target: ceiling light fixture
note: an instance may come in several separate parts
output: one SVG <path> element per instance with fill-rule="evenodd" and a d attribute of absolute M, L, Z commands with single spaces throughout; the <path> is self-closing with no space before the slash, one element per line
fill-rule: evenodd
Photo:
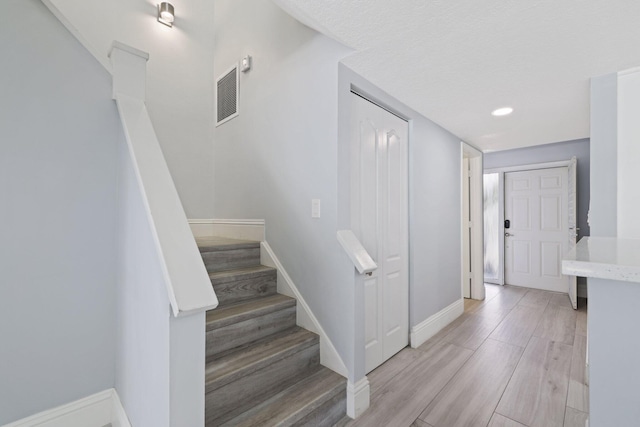
<path fill-rule="evenodd" d="M 161 23 L 170 27 L 172 27 L 175 18 L 174 11 L 174 6 L 167 2 L 163 2 L 158 5 L 158 13 L 157 20 Z"/>
<path fill-rule="evenodd" d="M 491 113 L 492 115 L 497 117 L 501 116 L 505 116 L 510 114 L 513 112 L 513 108 L 509 107 L 503 107 L 495 110 Z"/>

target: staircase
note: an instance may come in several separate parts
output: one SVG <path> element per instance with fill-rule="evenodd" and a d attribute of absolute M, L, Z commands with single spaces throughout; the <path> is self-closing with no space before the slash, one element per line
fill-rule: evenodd
<path fill-rule="evenodd" d="M 276 292 L 277 273 L 275 269 L 260 265 L 260 243 L 216 237 L 196 239 L 219 301 L 219 307 L 206 313 L 206 352 L 207 358 L 205 392 L 206 409 L 205 416 L 207 427 L 218 426 L 331 426 L 344 417 L 346 409 L 346 383 L 344 378 L 319 364 L 319 336 L 296 326 L 296 300 Z"/>

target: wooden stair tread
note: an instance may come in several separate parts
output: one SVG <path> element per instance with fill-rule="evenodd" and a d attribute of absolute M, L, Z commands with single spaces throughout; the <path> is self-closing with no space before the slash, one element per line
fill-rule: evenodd
<path fill-rule="evenodd" d="M 241 240 L 221 237 L 197 237 L 196 242 L 200 252 L 206 252 L 223 251 L 232 249 L 255 248 L 260 248 L 260 241 Z"/>
<path fill-rule="evenodd" d="M 278 294 L 240 302 L 226 307 L 221 307 L 211 310 L 206 313 L 206 331 L 210 331 L 218 328 L 283 309 L 284 308 L 291 307 L 296 305 L 296 300 L 290 297 Z"/>
<path fill-rule="evenodd" d="M 257 265 L 248 267 L 212 272 L 208 274 L 212 282 L 225 282 L 238 279 L 239 278 L 248 278 L 255 277 L 267 274 L 273 274 L 271 273 L 278 270 L 274 268 L 262 265 Z"/>
<path fill-rule="evenodd" d="M 302 420 L 323 404 L 345 390 L 346 386 L 346 379 L 321 365 L 316 372 L 253 408 L 234 418 L 223 425 L 241 427 L 285 425 L 290 426 Z"/>
<path fill-rule="evenodd" d="M 219 388 L 231 382 L 271 365 L 278 360 L 283 359 L 304 349 L 319 343 L 319 336 L 299 327 L 295 326 L 289 329 L 264 338 L 239 349 L 234 349 L 207 364 L 205 382 L 206 392 Z"/>

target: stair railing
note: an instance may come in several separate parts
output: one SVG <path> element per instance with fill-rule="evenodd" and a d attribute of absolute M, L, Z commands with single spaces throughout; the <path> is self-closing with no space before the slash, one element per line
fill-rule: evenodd
<path fill-rule="evenodd" d="M 377 269 L 377 265 L 352 230 L 339 230 L 337 233 L 337 238 L 340 243 L 352 262 L 357 271 L 361 274 L 371 275 Z"/>
<path fill-rule="evenodd" d="M 218 301 L 194 239 L 172 178 L 169 171 L 145 104 L 146 87 L 146 63 L 149 54 L 118 42 L 114 41 L 110 54 L 113 76 L 113 97 L 116 101 L 122 122 L 129 151 L 138 182 L 141 189 L 155 244 L 162 266 L 162 273 L 174 317 L 200 312 L 217 307 Z"/>

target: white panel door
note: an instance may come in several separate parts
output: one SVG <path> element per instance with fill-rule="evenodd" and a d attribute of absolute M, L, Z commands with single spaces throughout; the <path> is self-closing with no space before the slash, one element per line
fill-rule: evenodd
<path fill-rule="evenodd" d="M 567 236 L 569 232 L 568 191 L 568 167 L 555 168 L 505 173 L 505 220 L 510 221 L 510 227 L 505 229 L 505 284 L 569 293 L 569 279 L 561 273 L 561 258 L 569 250 L 569 242 Z"/>
<path fill-rule="evenodd" d="M 370 276 L 359 276 L 358 281 L 364 287 L 365 323 L 365 361 L 367 373 L 408 345 L 408 133 L 408 123 L 378 106 L 352 93 L 352 178 L 352 229 L 363 245 L 378 265 L 378 269 Z"/>

